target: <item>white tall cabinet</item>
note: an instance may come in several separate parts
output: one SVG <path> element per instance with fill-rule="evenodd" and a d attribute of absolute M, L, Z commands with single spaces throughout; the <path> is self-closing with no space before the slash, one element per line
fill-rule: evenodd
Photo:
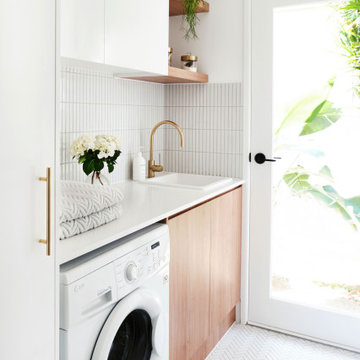
<path fill-rule="evenodd" d="M 0 300 L 0 359 L 13 360 L 21 359 L 38 360 L 51 360 L 56 358 L 55 349 L 55 262 L 53 253 L 47 257 L 45 244 L 39 244 L 39 239 L 46 237 L 46 184 L 37 178 L 46 176 L 47 166 L 54 170 L 55 134 L 55 0 L 0 0 L 0 140 L 2 164 L 0 178 L 0 282 L 2 286 Z M 53 229 L 53 214 L 50 223 Z"/>
<path fill-rule="evenodd" d="M 60 33 L 62 55 L 76 59 L 112 65 L 118 67 L 127 67 L 144 72 L 167 73 L 168 13 L 168 0 L 144 0 L 133 2 L 106 0 L 0 0 L 0 136 L 1 156 L 0 189 L 0 281 L 2 288 L 0 299 L 0 359 L 58 360 L 58 267 L 55 256 L 56 245 L 55 222 L 56 136 L 55 129 L 57 85 L 57 39 Z M 38 240 L 51 237 L 52 241 L 50 254 L 46 254 L 46 246 Z M 49 189 L 44 181 L 38 179 L 47 175 L 47 168 L 50 168 L 52 180 Z M 62 19 L 61 32 L 58 20 Z"/>

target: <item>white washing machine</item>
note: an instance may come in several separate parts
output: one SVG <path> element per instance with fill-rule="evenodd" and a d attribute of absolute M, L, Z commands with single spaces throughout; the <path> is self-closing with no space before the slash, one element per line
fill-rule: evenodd
<path fill-rule="evenodd" d="M 156 224 L 61 266 L 60 317 L 60 360 L 169 360 L 169 268 L 170 254 L 169 233 L 167 225 Z"/>

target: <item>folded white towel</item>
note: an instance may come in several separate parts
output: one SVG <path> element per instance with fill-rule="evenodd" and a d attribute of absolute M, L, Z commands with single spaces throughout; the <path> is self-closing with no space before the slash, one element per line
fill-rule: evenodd
<path fill-rule="evenodd" d="M 94 185 L 81 182 L 69 181 L 61 181 L 61 200 L 60 223 L 82 218 L 101 211 L 120 203 L 124 197 L 119 188 L 115 186 L 105 185 Z"/>
<path fill-rule="evenodd" d="M 60 223 L 60 239 L 63 239 L 71 237 L 87 231 L 93 229 L 110 222 L 120 217 L 122 213 L 122 207 L 120 203 L 102 210 L 83 217 L 67 221 Z"/>

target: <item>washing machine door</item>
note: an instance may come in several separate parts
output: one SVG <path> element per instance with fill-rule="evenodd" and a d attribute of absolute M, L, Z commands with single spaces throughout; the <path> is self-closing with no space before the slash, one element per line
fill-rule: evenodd
<path fill-rule="evenodd" d="M 100 333 L 93 352 L 91 360 L 163 360 L 168 359 L 168 354 L 164 354 L 165 342 L 168 341 L 166 332 L 165 319 L 164 321 L 165 314 L 162 313 L 161 301 L 156 294 L 147 289 L 137 289 L 119 302 L 114 308 L 107 319 Z"/>

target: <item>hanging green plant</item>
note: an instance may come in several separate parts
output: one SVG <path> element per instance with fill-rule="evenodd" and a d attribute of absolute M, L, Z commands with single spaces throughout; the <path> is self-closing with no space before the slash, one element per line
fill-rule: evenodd
<path fill-rule="evenodd" d="M 184 0 L 183 6 L 184 14 L 183 18 L 185 25 L 185 39 L 187 40 L 191 39 L 195 39 L 199 38 L 196 32 L 196 27 L 200 21 L 197 15 L 197 11 L 199 7 L 199 5 L 204 1 L 202 0 Z"/>

